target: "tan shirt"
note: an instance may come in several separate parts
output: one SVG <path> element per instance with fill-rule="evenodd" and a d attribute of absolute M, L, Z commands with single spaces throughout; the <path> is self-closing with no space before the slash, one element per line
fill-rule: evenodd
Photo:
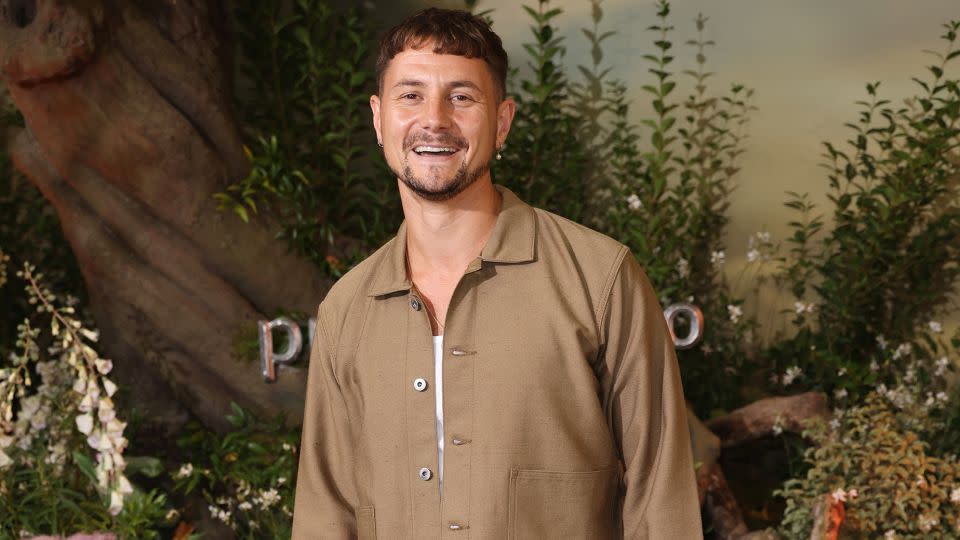
<path fill-rule="evenodd" d="M 437 449 L 431 325 L 427 313 L 405 273 L 405 226 L 396 237 L 338 281 L 320 306 L 310 365 L 294 517 L 293 539 L 587 539 L 626 538 L 685 539 L 702 537 L 694 474 L 678 365 L 660 306 L 650 284 L 628 249 L 611 239 L 561 217 L 529 206 L 501 187 L 503 207 L 487 245 L 462 277 L 450 301 L 444 333 L 443 399 L 445 443 L 443 499 L 437 487 Z"/>

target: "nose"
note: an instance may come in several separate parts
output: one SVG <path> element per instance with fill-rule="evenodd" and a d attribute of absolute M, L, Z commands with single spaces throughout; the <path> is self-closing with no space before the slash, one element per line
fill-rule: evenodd
<path fill-rule="evenodd" d="M 445 99 L 431 99 L 427 101 L 422 122 L 424 128 L 430 130 L 442 131 L 447 129 L 451 126 L 452 120 L 451 116 L 452 112 L 452 105 Z"/>

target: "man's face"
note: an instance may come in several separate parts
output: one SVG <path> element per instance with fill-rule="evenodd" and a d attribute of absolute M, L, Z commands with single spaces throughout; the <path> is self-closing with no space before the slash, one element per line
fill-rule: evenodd
<path fill-rule="evenodd" d="M 396 176 L 415 193 L 427 200 L 438 201 L 450 199 L 479 179 L 489 179 L 489 163 L 497 148 L 503 144 L 509 130 L 515 108 L 512 98 L 500 101 L 493 78 L 483 59 L 432 53 L 433 43 L 428 43 L 422 48 L 404 50 L 392 59 L 384 73 L 381 96 L 371 96 L 370 101 L 378 139 L 382 142 L 387 163 Z"/>

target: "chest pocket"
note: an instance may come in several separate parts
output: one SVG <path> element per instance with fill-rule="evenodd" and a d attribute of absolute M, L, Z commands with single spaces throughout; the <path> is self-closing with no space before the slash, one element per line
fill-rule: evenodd
<path fill-rule="evenodd" d="M 558 539 L 599 540 L 616 538 L 619 534 L 619 521 L 617 513 L 618 468 L 582 472 L 564 472 L 516 469 L 511 471 L 508 528 L 508 540 Z"/>

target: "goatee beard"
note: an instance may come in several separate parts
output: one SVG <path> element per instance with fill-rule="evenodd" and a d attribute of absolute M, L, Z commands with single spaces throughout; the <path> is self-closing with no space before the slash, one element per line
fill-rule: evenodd
<path fill-rule="evenodd" d="M 420 179 L 415 176 L 410 166 L 406 165 L 401 175 L 398 171 L 393 171 L 400 180 L 417 195 L 423 199 L 433 202 L 440 202 L 448 200 L 458 195 L 489 171 L 489 164 L 485 164 L 473 170 L 468 170 L 464 162 L 451 180 L 438 188 L 430 188 Z"/>
<path fill-rule="evenodd" d="M 434 202 L 440 202 L 448 200 L 458 195 L 489 171 L 489 162 L 485 162 L 473 170 L 467 170 L 466 161 L 462 163 L 453 178 L 444 185 L 434 188 L 429 187 L 423 178 L 418 178 L 414 173 L 406 158 L 403 164 L 403 171 L 391 170 L 411 191 L 423 199 Z M 409 136 L 403 141 L 403 149 L 406 154 L 419 144 L 431 144 L 454 147 L 464 150 L 469 146 L 464 138 L 447 133 L 443 133 L 433 137 L 418 134 Z"/>

